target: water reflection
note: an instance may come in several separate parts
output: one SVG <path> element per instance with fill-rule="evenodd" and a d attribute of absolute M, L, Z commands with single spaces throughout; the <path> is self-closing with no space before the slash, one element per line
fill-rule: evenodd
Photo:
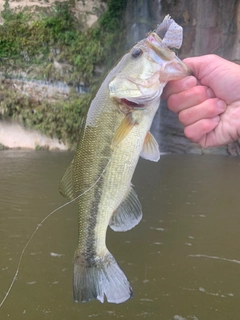
<path fill-rule="evenodd" d="M 75 304 L 72 300 L 72 261 L 77 239 L 77 206 L 72 204 L 55 213 L 41 226 L 27 249 L 15 284 L 0 312 L 0 319 L 36 319 L 111 319 L 117 318 L 130 319 L 191 320 L 238 319 L 240 310 L 239 302 L 240 292 L 238 281 L 240 274 L 239 228 L 240 222 L 239 208 L 240 204 L 239 189 L 240 159 L 220 156 L 166 155 L 156 164 L 141 159 L 133 181 L 143 207 L 144 217 L 139 226 L 127 233 L 115 233 L 109 229 L 107 237 L 108 246 L 132 284 L 135 297 L 122 305 L 101 304 L 97 301 L 86 304 Z M 47 214 L 65 202 L 58 193 L 58 183 L 67 165 L 71 161 L 72 154 L 59 152 L 53 153 L 45 152 L 1 151 L 0 156 L 0 175 L 1 179 L 0 194 L 0 301 L 4 296 L 15 272 L 21 251 L 36 227 Z"/>

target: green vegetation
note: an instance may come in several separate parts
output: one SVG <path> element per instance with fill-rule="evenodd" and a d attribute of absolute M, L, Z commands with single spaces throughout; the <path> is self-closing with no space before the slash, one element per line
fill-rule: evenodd
<path fill-rule="evenodd" d="M 82 82 L 90 88 L 90 93 L 80 96 L 75 93 L 70 94 L 66 100 L 52 103 L 44 100 L 38 102 L 27 96 L 18 93 L 10 87 L 3 80 L 0 98 L 0 119 L 16 119 L 28 127 L 37 129 L 48 135 L 56 137 L 72 146 L 76 143 L 78 131 L 82 116 L 86 111 L 90 101 L 91 92 L 98 86 L 102 73 L 96 72 L 96 68 L 106 71 L 122 54 L 124 35 L 122 23 L 122 17 L 127 0 L 106 0 L 102 2 L 107 3 L 108 10 L 102 14 L 95 26 L 91 28 L 86 28 L 80 19 L 76 19 L 71 1 L 61 2 L 56 2 L 49 11 L 32 13 L 26 10 L 15 12 L 10 9 L 8 0 L 6 0 L 2 14 L 5 21 L 0 27 L 0 72 L 6 77 L 13 77 L 24 72 L 26 79 L 42 79 L 50 81 L 63 81 L 73 87 Z M 61 67 L 56 68 L 56 64 Z"/>
<path fill-rule="evenodd" d="M 45 134 L 51 137 L 55 137 L 63 141 L 73 148 L 76 145 L 79 128 L 81 121 L 87 110 L 91 99 L 91 95 L 85 94 L 80 96 L 74 92 L 70 92 L 68 99 L 51 104 L 46 99 L 39 102 L 30 97 L 24 95 L 20 95 L 19 92 L 11 90 L 11 88 L 7 89 L 7 85 L 3 83 L 0 88 L 1 93 L 0 100 L 0 119 L 6 120 L 10 119 L 15 120 L 23 124 L 27 127 L 36 129 Z"/>

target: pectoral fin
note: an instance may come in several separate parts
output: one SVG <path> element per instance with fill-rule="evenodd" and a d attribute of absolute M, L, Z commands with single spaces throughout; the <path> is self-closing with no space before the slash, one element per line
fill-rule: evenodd
<path fill-rule="evenodd" d="M 127 135 L 134 126 L 137 123 L 132 119 L 132 115 L 130 114 L 129 113 L 123 120 L 118 128 L 112 141 L 112 143 L 111 147 L 113 148 L 117 146 Z"/>
<path fill-rule="evenodd" d="M 59 187 L 59 191 L 63 197 L 68 198 L 66 199 L 72 200 L 75 198 L 74 193 L 74 191 L 72 181 L 72 171 L 73 161 L 72 161 L 69 166 L 66 170 L 60 182 Z"/>
<path fill-rule="evenodd" d="M 114 231 L 127 231 L 131 229 L 137 225 L 140 221 L 142 218 L 142 210 L 141 205 L 138 199 L 137 195 L 131 186 L 130 187 L 128 191 L 124 200 L 114 212 L 110 220 L 109 225 Z"/>
<path fill-rule="evenodd" d="M 159 146 L 157 142 L 153 136 L 150 132 L 148 132 L 145 138 L 142 151 L 141 150 L 140 156 L 148 160 L 154 161 L 156 162 L 160 159 L 160 155 Z"/>

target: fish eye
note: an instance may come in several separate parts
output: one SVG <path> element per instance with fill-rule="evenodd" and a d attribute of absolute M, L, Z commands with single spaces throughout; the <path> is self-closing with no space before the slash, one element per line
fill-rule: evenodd
<path fill-rule="evenodd" d="M 134 48 L 131 53 L 131 55 L 133 58 L 137 58 L 142 55 L 143 51 L 139 48 Z"/>

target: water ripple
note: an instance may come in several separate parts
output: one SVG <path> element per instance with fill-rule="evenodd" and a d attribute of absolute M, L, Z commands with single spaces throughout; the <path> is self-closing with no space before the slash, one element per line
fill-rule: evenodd
<path fill-rule="evenodd" d="M 203 254 L 197 254 L 193 255 L 188 255 L 189 257 L 204 258 L 213 259 L 220 260 L 228 262 L 237 263 L 235 264 L 240 264 L 240 261 L 235 259 L 229 259 L 216 256 L 211 256 Z"/>

